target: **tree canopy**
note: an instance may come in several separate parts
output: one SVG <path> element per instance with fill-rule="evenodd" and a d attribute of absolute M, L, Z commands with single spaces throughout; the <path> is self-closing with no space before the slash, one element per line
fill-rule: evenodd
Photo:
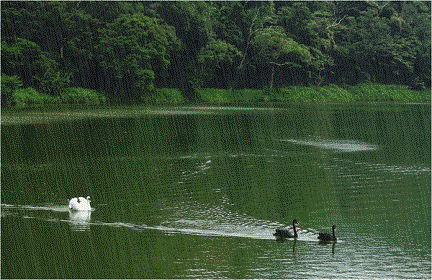
<path fill-rule="evenodd" d="M 139 2 L 66 1 L 62 2 L 2 1 L 2 42 L 1 46 L 2 80 L 6 84 L 30 86 L 54 96 L 66 87 L 73 86 L 104 91 L 109 97 L 123 102 L 136 101 L 153 94 L 154 88 L 169 87 L 182 89 L 185 95 L 193 99 L 193 88 L 257 88 L 296 85 L 354 84 L 367 81 L 410 85 L 414 89 L 431 86 L 431 9 L 429 1 L 286 1 L 257 1 Z"/>

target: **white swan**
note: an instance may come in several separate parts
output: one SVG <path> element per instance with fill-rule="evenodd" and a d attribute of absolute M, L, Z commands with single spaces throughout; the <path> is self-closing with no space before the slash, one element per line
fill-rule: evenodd
<path fill-rule="evenodd" d="M 85 197 L 87 198 L 81 197 L 76 197 L 72 198 L 69 202 L 69 207 L 71 210 L 82 211 L 88 211 L 92 210 L 91 206 L 90 205 L 90 196 Z"/>

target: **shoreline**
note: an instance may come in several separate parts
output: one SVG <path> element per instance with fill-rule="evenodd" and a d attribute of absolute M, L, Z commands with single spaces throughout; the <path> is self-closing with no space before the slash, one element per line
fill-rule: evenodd
<path fill-rule="evenodd" d="M 66 121 L 74 121 L 86 119 L 113 118 L 132 118 L 153 115 L 176 115 L 199 114 L 217 114 L 220 110 L 228 111 L 232 110 L 237 111 L 260 112 L 280 110 L 302 110 L 306 107 L 314 107 L 317 109 L 329 106 L 334 106 L 335 108 L 346 109 L 359 108 L 368 110 L 377 111 L 401 110 L 406 106 L 431 106 L 430 102 L 426 103 L 379 102 L 358 101 L 339 103 L 335 102 L 323 103 L 288 103 L 279 102 L 275 103 L 255 102 L 231 104 L 212 103 L 180 104 L 155 104 L 151 105 L 145 104 L 117 105 L 111 105 L 107 104 L 86 106 L 87 105 L 59 104 L 56 106 L 44 106 L 21 108 L 17 109 L 13 108 L 3 111 L 1 118 L 1 126 L 16 125 L 42 124 Z"/>
<path fill-rule="evenodd" d="M 374 83 L 363 83 L 352 86 L 339 86 L 334 84 L 321 87 L 311 86 L 294 86 L 272 89 L 220 89 L 212 88 L 194 89 L 196 100 L 192 102 L 187 100 L 180 89 L 172 88 L 163 88 L 155 89 L 151 94 L 135 102 L 124 103 L 111 100 L 102 93 L 95 90 L 79 88 L 68 88 L 61 95 L 52 96 L 39 92 L 33 88 L 19 89 L 13 93 L 11 103 L 7 106 L 2 106 L 2 110 L 32 110 L 71 106 L 79 108 L 86 107 L 118 105 L 198 105 L 203 104 L 226 105 L 257 104 L 320 104 L 373 103 L 410 103 L 431 104 L 431 89 L 415 90 L 410 89 L 405 85 L 389 85 Z"/>

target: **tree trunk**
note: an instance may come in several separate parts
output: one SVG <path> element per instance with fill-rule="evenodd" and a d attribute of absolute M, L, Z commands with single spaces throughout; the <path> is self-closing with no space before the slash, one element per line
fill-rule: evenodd
<path fill-rule="evenodd" d="M 274 82 L 275 69 L 275 65 L 272 65 L 271 71 L 272 69 L 271 75 L 269 87 L 271 89 L 273 88 Z"/>

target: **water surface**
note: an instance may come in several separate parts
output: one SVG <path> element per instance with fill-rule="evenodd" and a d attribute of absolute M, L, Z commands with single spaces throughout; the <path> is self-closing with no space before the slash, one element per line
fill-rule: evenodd
<path fill-rule="evenodd" d="M 324 278 L 430 278 L 431 241 L 430 182 L 431 175 L 430 140 L 430 106 L 419 104 L 404 105 L 370 105 L 359 107 L 345 105 L 295 106 L 284 108 L 187 106 L 181 107 L 121 107 L 53 112 L 4 112 L 2 116 L 2 192 L 1 196 L 2 274 L 3 278 Z M 273 235 L 274 229 L 283 226 L 290 228 L 294 217 L 300 222 L 298 240 L 277 241 Z M 70 212 L 67 206 L 69 197 L 92 196 L 93 211 L 81 213 Z M 319 231 L 329 231 L 333 224 L 337 225 L 338 243 L 323 245 L 316 240 Z"/>

